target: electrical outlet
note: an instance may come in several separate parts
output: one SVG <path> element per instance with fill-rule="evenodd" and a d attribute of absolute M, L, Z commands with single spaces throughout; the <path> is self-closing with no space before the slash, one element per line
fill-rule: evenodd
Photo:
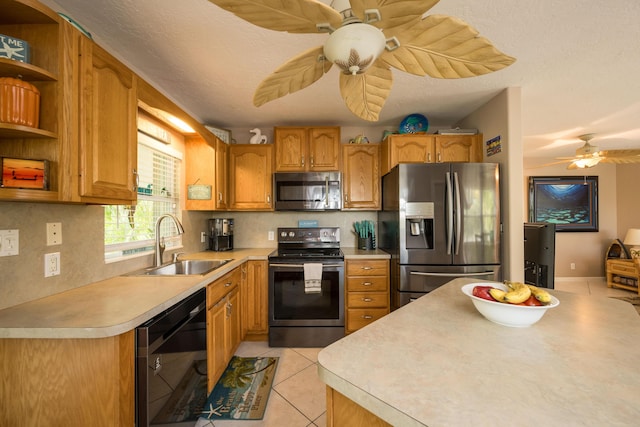
<path fill-rule="evenodd" d="M 201 243 L 206 243 L 207 239 L 207 233 L 205 232 L 201 232 L 200 239 Z"/>
<path fill-rule="evenodd" d="M 571 270 L 575 270 L 576 268 L 576 264 L 574 263 L 570 263 L 570 268 Z"/>
<path fill-rule="evenodd" d="M 45 254 L 44 259 L 44 277 L 50 277 L 60 275 L 61 268 L 60 265 L 60 252 Z"/>
<path fill-rule="evenodd" d="M 273 241 L 275 237 L 274 236 L 274 231 L 268 231 L 268 239 L 269 241 Z"/>
<path fill-rule="evenodd" d="M 5 256 L 19 255 L 19 230 L 0 230 L 0 257 Z"/>
<path fill-rule="evenodd" d="M 62 237 L 61 222 L 55 223 L 47 223 L 46 226 L 47 246 L 58 245 L 62 244 Z"/>

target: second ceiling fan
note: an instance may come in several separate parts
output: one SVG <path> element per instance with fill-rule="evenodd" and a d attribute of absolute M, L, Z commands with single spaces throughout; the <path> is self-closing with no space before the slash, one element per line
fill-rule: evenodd
<path fill-rule="evenodd" d="M 473 77 L 504 69 L 516 60 L 498 50 L 488 40 L 478 36 L 478 32 L 460 19 L 443 15 L 422 16 L 440 0 L 334 0 L 330 6 L 315 0 L 208 0 L 220 7 L 255 25 L 272 30 L 296 33 L 331 33 L 324 45 L 307 50 L 286 62 L 260 83 L 254 95 L 253 104 L 258 106 L 304 88 L 319 80 L 334 64 L 340 68 L 340 92 L 349 110 L 357 116 L 368 121 L 376 121 L 392 88 L 392 67 L 414 75 L 448 79 Z"/>

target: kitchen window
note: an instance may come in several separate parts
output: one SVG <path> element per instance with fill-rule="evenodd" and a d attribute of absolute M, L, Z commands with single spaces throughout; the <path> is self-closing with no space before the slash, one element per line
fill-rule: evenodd
<path fill-rule="evenodd" d="M 105 261 L 110 262 L 153 253 L 155 240 L 155 224 L 158 217 L 167 213 L 177 215 L 180 219 L 180 171 L 182 156 L 180 152 L 142 132 L 138 132 L 138 189 L 137 204 L 133 206 L 111 205 L 105 207 L 104 221 L 105 235 Z M 172 222 L 164 221 L 161 225 L 161 234 L 164 238 L 167 249 L 180 247 L 183 243 Z"/>

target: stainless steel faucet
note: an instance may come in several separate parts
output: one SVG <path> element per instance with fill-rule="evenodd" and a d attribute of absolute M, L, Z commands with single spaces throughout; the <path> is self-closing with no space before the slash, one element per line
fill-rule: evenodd
<path fill-rule="evenodd" d="M 165 248 L 164 239 L 160 237 L 160 227 L 161 223 L 164 218 L 171 218 L 177 228 L 178 234 L 184 234 L 184 229 L 182 225 L 176 216 L 172 214 L 164 214 L 157 218 L 155 229 L 155 246 L 154 263 L 154 267 L 162 266 L 163 262 L 163 256 Z"/>

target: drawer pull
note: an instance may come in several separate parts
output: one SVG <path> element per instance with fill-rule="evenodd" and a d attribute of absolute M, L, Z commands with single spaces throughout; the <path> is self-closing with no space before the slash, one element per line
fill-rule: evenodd
<path fill-rule="evenodd" d="M 372 298 L 368 298 L 364 297 L 366 298 L 362 298 L 362 301 L 367 302 L 372 302 L 373 300 Z"/>
<path fill-rule="evenodd" d="M 372 286 L 372 282 L 362 282 L 362 285 L 365 286 Z"/>
<path fill-rule="evenodd" d="M 360 268 L 363 270 L 372 270 L 373 268 L 369 266 L 364 266 Z"/>
<path fill-rule="evenodd" d="M 361 317 L 364 319 L 368 320 L 373 319 L 373 316 L 369 315 L 362 315 Z"/>
<path fill-rule="evenodd" d="M 228 287 L 232 285 L 232 282 L 228 282 L 223 286 Z"/>

